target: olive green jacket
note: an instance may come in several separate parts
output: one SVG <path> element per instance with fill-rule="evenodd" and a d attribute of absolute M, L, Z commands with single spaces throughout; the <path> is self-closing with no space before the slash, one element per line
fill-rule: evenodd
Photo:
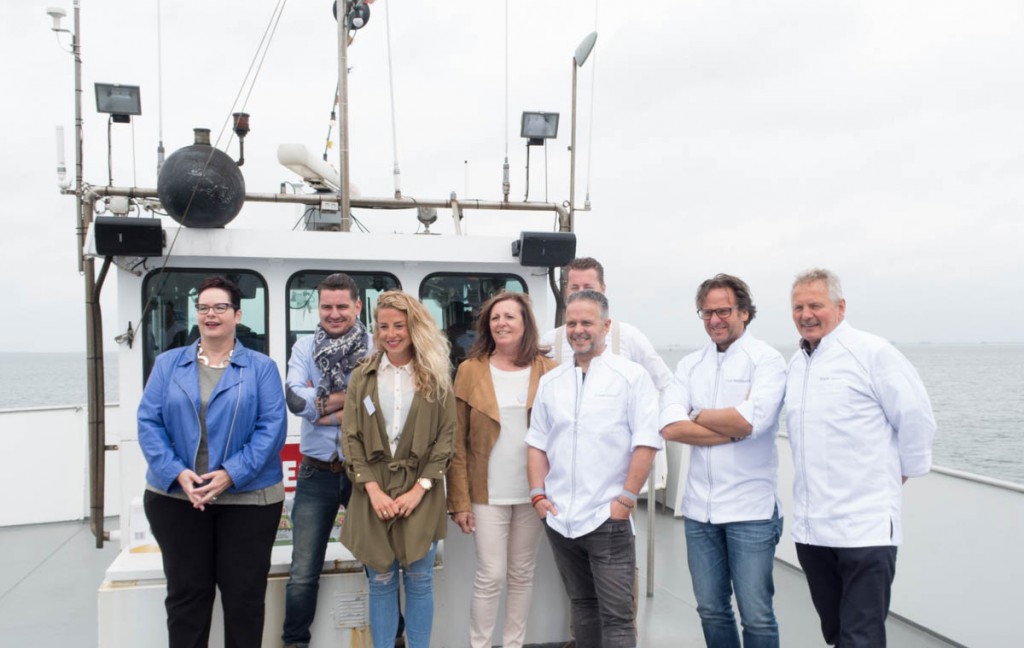
<path fill-rule="evenodd" d="M 380 356 L 374 356 L 358 366 L 351 374 L 344 411 L 342 445 L 347 473 L 354 486 L 342 530 L 341 541 L 358 560 L 377 571 L 389 570 L 396 558 L 402 566 L 407 566 L 426 555 L 432 543 L 446 537 L 447 527 L 444 479 L 453 455 L 453 437 L 456 419 L 453 395 L 449 393 L 443 402 L 427 402 L 419 393 L 415 395 L 394 456 L 392 456 L 378 397 L 377 381 Z M 411 489 L 419 478 L 433 479 L 434 487 L 426 493 L 410 517 L 383 521 L 376 516 L 365 488 L 366 482 L 375 481 L 390 497 L 395 498 Z"/>
<path fill-rule="evenodd" d="M 500 431 L 500 415 L 488 358 L 480 357 L 464 361 L 459 367 L 454 386 L 456 401 L 457 424 L 455 430 L 455 456 L 447 476 L 448 494 L 448 510 L 453 513 L 471 511 L 471 503 L 489 504 L 488 481 L 488 465 L 490 454 L 498 439 Z M 531 363 L 527 405 L 528 420 L 540 378 L 546 372 L 557 366 L 557 362 L 539 354 Z M 528 460 L 524 449 L 523 462 Z"/>

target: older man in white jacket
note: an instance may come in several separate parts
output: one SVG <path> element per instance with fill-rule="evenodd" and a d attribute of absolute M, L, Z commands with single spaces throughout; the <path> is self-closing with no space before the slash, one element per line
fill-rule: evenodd
<path fill-rule="evenodd" d="M 901 510 L 902 484 L 910 477 L 924 476 L 930 470 L 932 445 L 936 427 L 928 395 L 915 369 L 891 344 L 881 338 L 855 329 L 844 321 L 845 305 L 838 276 L 817 268 L 798 275 L 792 289 L 792 317 L 801 337 L 800 348 L 789 364 L 786 393 L 787 425 L 795 468 L 792 534 L 827 644 L 845 648 L 886 646 L 885 629 L 898 545 L 902 542 Z"/>

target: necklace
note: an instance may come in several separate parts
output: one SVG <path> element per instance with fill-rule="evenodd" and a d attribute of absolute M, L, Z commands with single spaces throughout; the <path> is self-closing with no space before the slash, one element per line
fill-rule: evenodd
<path fill-rule="evenodd" d="M 227 366 L 233 354 L 234 348 L 230 349 L 226 356 L 218 363 L 214 363 L 209 356 L 205 355 L 201 343 L 198 347 L 197 359 L 205 365 L 212 368 L 223 368 Z"/>

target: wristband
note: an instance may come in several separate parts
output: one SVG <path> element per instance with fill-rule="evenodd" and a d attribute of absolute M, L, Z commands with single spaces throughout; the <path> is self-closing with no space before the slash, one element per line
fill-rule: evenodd
<path fill-rule="evenodd" d="M 538 495 L 546 495 L 544 487 L 537 487 L 539 488 L 534 488 L 530 490 L 529 494 L 531 498 L 532 498 Z"/>
<path fill-rule="evenodd" d="M 540 501 L 545 500 L 547 499 L 546 495 L 542 493 L 543 494 L 536 495 L 531 498 L 531 505 L 534 506 Z"/>
<path fill-rule="evenodd" d="M 623 488 L 619 496 L 623 496 L 629 499 L 632 503 L 636 503 L 638 499 L 638 494 L 633 493 L 624 488 Z"/>
<path fill-rule="evenodd" d="M 615 501 L 624 507 L 630 510 L 634 509 L 637 502 L 629 500 L 623 501 L 621 494 Z"/>

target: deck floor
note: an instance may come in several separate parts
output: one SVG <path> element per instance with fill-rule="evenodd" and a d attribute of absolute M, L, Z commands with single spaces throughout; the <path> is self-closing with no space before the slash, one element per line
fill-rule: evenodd
<path fill-rule="evenodd" d="M 87 522 L 60 523 L 0 528 L 0 642 L 5 646 L 30 646 L 34 648 L 95 647 L 97 634 L 96 591 L 118 550 L 115 542 L 96 550 Z M 641 583 L 639 619 L 640 645 L 649 648 L 704 646 L 685 559 L 685 543 L 682 520 L 659 508 L 655 526 L 657 568 L 653 598 L 646 598 L 646 521 L 642 512 L 637 523 Z M 776 593 L 775 606 L 781 629 L 783 646 L 797 648 L 824 646 L 802 573 L 778 561 L 775 568 Z M 949 645 L 891 617 L 888 624 L 889 644 L 902 648 L 937 647 Z M 107 528 L 118 528 L 116 519 L 108 521 Z"/>

